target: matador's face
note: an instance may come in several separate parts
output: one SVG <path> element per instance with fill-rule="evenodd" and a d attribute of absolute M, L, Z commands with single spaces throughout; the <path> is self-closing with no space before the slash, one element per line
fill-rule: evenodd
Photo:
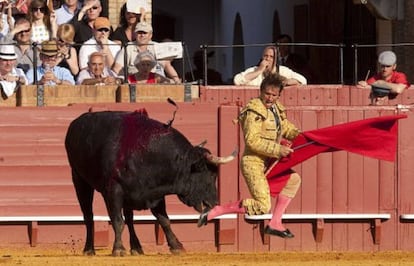
<path fill-rule="evenodd" d="M 280 95 L 280 88 L 273 86 L 269 86 L 262 90 L 260 94 L 260 98 L 263 103 L 268 109 L 271 108 L 274 103 L 279 99 Z"/>

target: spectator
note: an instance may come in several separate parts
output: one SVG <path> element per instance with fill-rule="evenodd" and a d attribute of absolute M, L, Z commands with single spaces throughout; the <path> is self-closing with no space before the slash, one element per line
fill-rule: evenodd
<path fill-rule="evenodd" d="M 119 25 L 115 30 L 110 36 L 110 39 L 120 44 L 123 46 L 127 43 L 136 41 L 136 36 L 135 29 L 136 25 L 139 21 L 142 14 L 138 14 L 131 12 L 130 13 L 127 9 L 127 4 L 125 3 L 122 7 L 120 13 L 120 18 Z"/>
<path fill-rule="evenodd" d="M 110 40 L 109 41 L 110 27 L 111 29 L 110 23 L 108 19 L 104 17 L 98 17 L 94 22 L 94 33 L 93 37 L 84 43 L 81 47 L 79 53 L 79 65 L 80 69 L 85 69 L 87 66 L 87 60 L 90 54 L 96 51 L 102 52 L 105 56 L 106 62 L 106 66 L 110 67 L 114 64 L 114 59 L 121 48 L 120 45 Z"/>
<path fill-rule="evenodd" d="M 390 51 L 384 51 L 379 55 L 378 60 L 380 71 L 370 78 L 366 80 L 359 81 L 357 85 L 358 88 L 367 89 L 372 89 L 372 87 L 380 87 L 385 89 L 390 92 L 380 95 L 375 95 L 375 93 L 371 95 L 372 101 L 378 104 L 382 102 L 387 95 L 391 99 L 395 98 L 399 94 L 409 87 L 410 85 L 405 74 L 401 72 L 396 71 L 397 65 L 397 58 L 394 52 Z"/>
<path fill-rule="evenodd" d="M 203 50 L 199 50 L 194 53 L 193 58 L 193 62 L 195 66 L 195 69 L 191 72 L 186 72 L 185 77 L 186 81 L 203 81 L 204 77 L 203 53 Z M 210 85 L 222 85 L 223 83 L 221 74 L 217 71 L 208 67 L 208 61 L 206 65 L 207 67 L 207 84 Z M 214 51 L 210 51 L 212 52 L 207 53 L 207 60 L 214 55 Z M 200 82 L 203 84 L 205 83 Z"/>
<path fill-rule="evenodd" d="M 58 51 L 58 49 L 56 41 L 53 40 L 49 41 L 45 41 L 41 44 L 40 59 L 42 62 L 41 66 L 37 68 L 37 83 L 41 85 L 74 85 L 75 83 L 73 76 L 68 69 L 62 67 L 56 66 Z M 30 84 L 35 84 L 34 77 L 34 69 L 32 68 L 27 72 L 26 76 Z"/>
<path fill-rule="evenodd" d="M 62 25 L 60 24 L 68 23 L 81 8 L 81 5 L 78 0 L 64 0 L 64 2 L 61 6 L 61 7 L 55 10 L 56 17 L 56 21 L 57 25 Z"/>
<path fill-rule="evenodd" d="M 279 98 L 283 88 L 283 78 L 276 74 L 269 74 L 263 80 L 260 86 L 260 97 L 252 99 L 240 113 L 239 118 L 244 135 L 245 149 L 241 161 L 241 169 L 252 198 L 245 199 L 227 204 L 222 206 L 218 205 L 200 216 L 199 225 L 204 225 L 210 220 L 220 215 L 228 213 L 247 213 L 250 215 L 261 215 L 269 212 L 271 208 L 271 197 L 268 182 L 264 173 L 265 167 L 269 158 L 281 159 L 290 155 L 294 151 L 290 147 L 290 142 L 300 134 L 300 130 L 295 126 L 286 118 L 285 109 L 279 102 Z M 299 175 L 292 170 L 284 172 L 287 176 L 288 180 L 278 195 L 271 220 L 264 230 L 264 233 L 281 237 L 282 238 L 291 238 L 295 236 L 287 229 L 282 225 L 282 216 L 301 184 L 301 179 Z M 286 138 L 286 144 L 282 144 L 281 139 Z"/>
<path fill-rule="evenodd" d="M 292 39 L 289 35 L 285 34 L 281 34 L 275 41 L 278 46 L 280 58 L 279 59 L 279 63 L 281 66 L 285 66 L 291 69 L 296 72 L 300 73 L 306 77 L 308 84 L 317 82 L 316 76 L 314 72 L 310 67 L 305 57 L 301 55 L 296 53 L 292 53 L 291 49 L 291 45 L 283 45 L 284 44 L 292 43 Z M 279 46 L 278 44 L 283 44 Z"/>
<path fill-rule="evenodd" d="M 75 44 L 80 45 L 93 37 L 94 21 L 99 17 L 102 10 L 102 6 L 100 0 L 85 0 L 81 9 L 72 19 L 70 23 L 74 25 L 75 29 L 75 36 L 74 38 Z M 78 52 L 81 46 L 76 46 Z"/>
<path fill-rule="evenodd" d="M 26 17 L 26 16 L 28 13 L 30 2 L 30 0 L 17 0 L 13 9 L 13 15 L 16 19 L 17 21 L 17 18 Z"/>
<path fill-rule="evenodd" d="M 272 46 L 269 46 L 264 49 L 261 61 L 259 63 L 257 66 L 251 67 L 242 72 L 235 75 L 234 80 L 235 85 L 242 85 L 259 86 L 265 77 L 271 74 L 275 73 L 279 73 L 284 79 L 284 86 L 297 85 L 302 84 L 304 85 L 308 83 L 305 77 L 284 66 L 277 66 L 277 55 L 276 48 Z"/>
<path fill-rule="evenodd" d="M 24 73 L 21 69 L 15 67 L 17 56 L 14 49 L 13 45 L 0 44 L 0 83 L 1 95 L 3 99 L 6 99 L 15 93 L 20 86 L 28 83 Z"/>
<path fill-rule="evenodd" d="M 77 54 L 76 49 L 72 46 L 74 38 L 75 32 L 74 28 L 72 24 L 65 23 L 58 26 L 57 35 L 58 52 L 57 65 L 69 69 L 73 76 L 76 76 L 79 72 L 79 67 Z"/>
<path fill-rule="evenodd" d="M 88 68 L 84 69 L 80 72 L 77 80 L 77 84 L 86 85 L 111 85 L 120 84 L 121 80 L 117 78 L 115 74 L 105 65 L 105 55 L 101 52 L 93 52 L 89 57 L 88 64 Z"/>
<path fill-rule="evenodd" d="M 155 42 L 151 41 L 152 37 L 153 29 L 151 25 L 146 22 L 139 22 L 136 26 L 135 31 L 137 34 L 136 45 L 129 45 L 126 47 L 127 57 L 127 73 L 129 74 L 138 72 L 134 64 L 137 54 L 146 50 L 150 51 L 153 55 L 155 54 L 153 46 Z M 170 60 L 157 60 L 157 64 L 154 68 L 152 72 L 157 73 L 162 76 L 166 76 L 169 78 L 173 79 L 175 83 L 180 83 L 181 81 L 176 71 L 172 65 Z M 115 62 L 113 66 L 113 71 L 119 75 L 124 69 L 124 60 L 125 46 L 119 52 L 116 57 Z"/>
<path fill-rule="evenodd" d="M 144 51 L 137 54 L 134 64 L 138 70 L 135 74 L 128 75 L 128 82 L 133 84 L 138 83 L 170 83 L 173 81 L 169 79 L 156 73 L 151 72 L 151 71 L 157 63 L 152 53 L 148 51 Z"/>
<path fill-rule="evenodd" d="M 33 68 L 34 62 L 34 50 L 36 53 L 37 65 L 40 65 L 39 54 L 36 48 L 32 49 L 30 40 L 31 36 L 31 25 L 28 19 L 23 17 L 16 20 L 14 27 L 6 36 L 2 41 L 5 43 L 12 43 L 16 40 L 15 51 L 17 58 L 17 67 L 22 69 L 26 73 L 31 68 Z"/>
<path fill-rule="evenodd" d="M 0 2 L 0 10 L 1 14 L 0 23 L 0 38 L 2 38 L 7 35 L 12 28 L 13 28 L 15 21 L 12 15 L 12 5 L 11 3 L 7 1 L 2 1 L 4 2 Z M 7 14 L 5 12 L 6 10 Z"/>
<path fill-rule="evenodd" d="M 56 33 L 57 29 L 56 19 L 54 11 L 49 9 L 46 4 L 46 0 L 32 0 L 29 7 L 28 17 L 30 22 L 32 26 L 31 39 L 32 42 L 41 43 L 46 40 L 50 40 L 56 37 Z"/>

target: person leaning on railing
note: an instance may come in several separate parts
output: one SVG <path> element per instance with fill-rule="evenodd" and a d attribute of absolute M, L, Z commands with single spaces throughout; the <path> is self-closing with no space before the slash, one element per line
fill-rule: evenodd
<path fill-rule="evenodd" d="M 88 67 L 80 71 L 79 75 L 76 83 L 83 85 L 116 85 L 121 84 L 122 80 L 116 77 L 116 74 L 106 66 L 105 61 L 105 55 L 101 52 L 94 52 L 89 56 L 88 63 Z"/>
<path fill-rule="evenodd" d="M 160 83 L 174 83 L 174 81 L 151 71 L 157 63 L 153 55 L 148 51 L 145 51 L 138 53 L 134 62 L 134 63 L 138 71 L 136 73 L 128 75 L 128 83 L 132 84 L 139 83 L 145 83 L 149 84 Z"/>
<path fill-rule="evenodd" d="M 128 74 L 136 73 L 137 71 L 136 67 L 134 64 L 136 56 L 139 52 L 148 51 L 155 55 L 154 47 L 154 43 L 156 43 L 152 41 L 153 31 L 152 25 L 147 22 L 143 21 L 137 24 L 135 30 L 137 35 L 136 40 L 136 44 L 127 46 L 122 48 L 117 55 L 113 66 L 112 70 L 119 75 L 123 74 L 123 71 L 127 71 Z M 153 70 L 153 72 L 157 73 L 162 76 L 165 76 L 171 79 L 173 79 L 175 83 L 181 83 L 181 80 L 178 75 L 175 69 L 172 65 L 170 60 L 157 60 L 157 63 Z M 127 65 L 125 69 L 124 64 L 125 49 L 127 54 Z"/>
<path fill-rule="evenodd" d="M 54 40 L 42 42 L 41 46 L 40 55 L 40 59 L 42 62 L 41 66 L 37 67 L 37 83 L 41 85 L 74 85 L 75 81 L 73 76 L 68 69 L 62 67 L 56 66 L 57 60 L 58 51 L 57 42 Z M 26 76 L 30 84 L 35 84 L 34 77 L 34 69 L 32 68 L 27 72 Z"/>
<path fill-rule="evenodd" d="M 283 84 L 284 86 L 299 85 L 306 85 L 307 81 L 304 76 L 284 66 L 277 66 L 277 54 L 275 46 L 269 46 L 264 49 L 263 54 L 261 60 L 258 65 L 249 68 L 242 72 L 235 75 L 234 80 L 235 85 L 242 85 L 259 86 L 265 77 L 271 74 L 277 73 L 284 78 Z"/>
<path fill-rule="evenodd" d="M 387 96 L 391 99 L 395 98 L 399 94 L 409 87 L 410 85 L 405 74 L 401 72 L 396 71 L 397 65 L 397 58 L 394 52 L 390 51 L 384 51 L 379 55 L 378 60 L 380 71 L 373 76 L 366 80 L 359 81 L 356 88 L 367 89 L 373 89 L 371 96 L 375 102 L 380 102 Z M 377 93 L 377 91 L 381 91 L 385 93 Z"/>

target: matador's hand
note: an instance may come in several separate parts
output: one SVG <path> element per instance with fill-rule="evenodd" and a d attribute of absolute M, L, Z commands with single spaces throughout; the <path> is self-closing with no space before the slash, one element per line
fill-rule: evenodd
<path fill-rule="evenodd" d="M 281 146 L 280 150 L 280 154 L 282 157 L 286 157 L 290 155 L 293 151 L 294 150 L 289 147 L 282 145 Z"/>

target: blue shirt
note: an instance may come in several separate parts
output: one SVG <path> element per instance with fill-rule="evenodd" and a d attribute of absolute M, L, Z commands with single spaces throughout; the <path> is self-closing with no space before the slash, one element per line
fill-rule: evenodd
<path fill-rule="evenodd" d="M 70 71 L 66 68 L 61 67 L 57 66 L 54 66 L 52 70 L 57 79 L 70 82 L 73 86 L 75 83 L 75 81 L 73 76 Z M 29 84 L 34 84 L 34 78 L 33 76 L 34 72 L 33 68 L 32 68 L 27 71 L 26 76 Z M 37 77 L 38 81 L 41 80 L 45 72 L 43 65 L 42 65 L 37 68 Z M 53 82 L 49 85 L 55 85 L 57 84 Z"/>
<path fill-rule="evenodd" d="M 71 13 L 68 8 L 66 4 L 64 4 L 59 8 L 55 10 L 56 21 L 57 25 L 62 25 L 60 24 L 68 23 L 81 8 L 81 5 L 78 1 L 78 5 L 77 8 L 74 13 Z"/>

